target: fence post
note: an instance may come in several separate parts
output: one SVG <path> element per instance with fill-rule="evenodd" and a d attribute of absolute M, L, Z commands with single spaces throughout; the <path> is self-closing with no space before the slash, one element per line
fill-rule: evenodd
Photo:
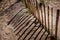
<path fill-rule="evenodd" d="M 51 8 L 51 36 L 53 36 L 53 8 Z"/>
<path fill-rule="evenodd" d="M 48 7 L 48 33 L 51 33 L 49 31 L 50 31 L 49 20 L 49 5 Z"/>
<path fill-rule="evenodd" d="M 58 27 L 59 15 L 59 10 L 57 10 L 56 21 L 55 33 L 55 40 L 57 40 L 57 39 Z"/>
<path fill-rule="evenodd" d="M 37 12 L 38 16 L 39 21 L 40 21 L 40 17 L 39 10 L 39 6 L 37 2 L 37 0 L 36 1 L 36 7 L 38 14 Z"/>

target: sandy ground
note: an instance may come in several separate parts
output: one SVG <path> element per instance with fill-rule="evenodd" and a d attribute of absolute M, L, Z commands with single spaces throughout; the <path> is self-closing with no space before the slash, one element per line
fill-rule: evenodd
<path fill-rule="evenodd" d="M 0 40 L 16 40 L 16 36 L 14 35 L 12 26 L 8 25 L 7 27 L 6 19 L 5 16 L 0 16 Z"/>
<path fill-rule="evenodd" d="M 3 0 L 1 1 L 0 2 L 0 13 L 8 8 L 18 0 Z"/>

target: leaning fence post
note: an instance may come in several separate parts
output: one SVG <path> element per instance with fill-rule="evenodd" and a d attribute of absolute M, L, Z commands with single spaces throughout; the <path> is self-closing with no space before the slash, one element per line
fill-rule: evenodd
<path fill-rule="evenodd" d="M 58 27 L 59 15 L 59 10 L 57 10 L 56 21 L 55 33 L 55 40 L 57 40 L 57 39 Z"/>

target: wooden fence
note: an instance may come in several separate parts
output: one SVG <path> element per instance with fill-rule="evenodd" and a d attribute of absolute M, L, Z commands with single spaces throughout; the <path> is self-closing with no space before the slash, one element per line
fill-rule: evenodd
<path fill-rule="evenodd" d="M 28 7 L 31 11 L 33 15 L 37 18 L 42 25 L 44 25 L 45 30 L 48 31 L 49 35 L 50 33 L 52 37 L 53 35 L 56 39 L 57 40 L 57 35 L 58 31 L 57 33 L 58 29 L 59 16 L 59 12 L 60 10 L 56 9 L 58 10 L 56 10 L 53 8 L 47 5 L 47 7 L 45 4 L 39 3 L 38 4 L 37 0 L 23 0 L 24 4 L 25 2 L 26 7 Z"/>

